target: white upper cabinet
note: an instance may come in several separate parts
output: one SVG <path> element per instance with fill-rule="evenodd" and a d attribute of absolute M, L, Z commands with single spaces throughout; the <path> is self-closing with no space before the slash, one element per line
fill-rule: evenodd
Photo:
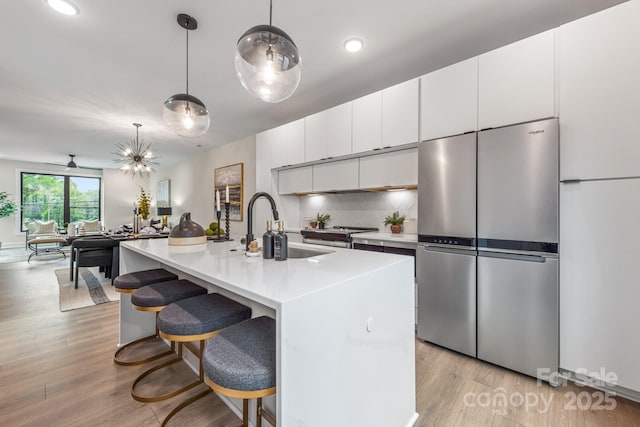
<path fill-rule="evenodd" d="M 606 178 L 640 176 L 640 144 L 638 140 L 638 123 L 640 116 L 640 26 L 637 21 L 640 16 L 640 1 L 631 1 L 562 26 L 559 30 L 558 54 L 560 79 L 559 84 L 559 99 L 561 135 L 561 180 L 571 179 Z"/>
<path fill-rule="evenodd" d="M 281 170 L 278 173 L 278 190 L 279 194 L 286 194 L 307 193 L 312 191 L 312 166 L 305 166 L 297 168 Z"/>
<path fill-rule="evenodd" d="M 271 155 L 271 168 L 279 167 L 303 163 L 305 160 L 305 119 L 300 119 L 262 133 L 266 138 L 272 150 Z"/>
<path fill-rule="evenodd" d="M 359 168 L 358 159 L 350 159 L 313 165 L 313 191 L 329 191 L 350 190 L 358 188 L 359 177 L 358 172 Z"/>
<path fill-rule="evenodd" d="M 351 136 L 352 110 L 351 103 L 349 102 L 312 115 L 305 118 L 305 162 L 321 160 L 328 158 L 351 154 Z"/>
<path fill-rule="evenodd" d="M 383 90 L 382 93 L 382 147 L 389 147 L 418 142 L 419 138 L 419 79 L 414 79 Z"/>
<path fill-rule="evenodd" d="M 555 93 L 554 29 L 511 44 L 479 56 L 478 100 L 478 125 L 480 129 L 495 127 L 555 116 Z"/>
<path fill-rule="evenodd" d="M 353 153 L 359 153 L 382 148 L 382 93 L 381 91 L 357 99 L 353 101 L 353 121 L 352 125 L 353 139 L 352 143 Z"/>
<path fill-rule="evenodd" d="M 360 158 L 359 173 L 359 188 L 363 189 L 374 188 L 393 187 L 416 186 L 418 182 L 418 163 L 417 148 L 390 152 Z"/>
<path fill-rule="evenodd" d="M 421 140 L 428 140 L 455 135 L 477 130 L 478 101 L 478 58 L 474 57 L 428 74 L 421 77 Z"/>

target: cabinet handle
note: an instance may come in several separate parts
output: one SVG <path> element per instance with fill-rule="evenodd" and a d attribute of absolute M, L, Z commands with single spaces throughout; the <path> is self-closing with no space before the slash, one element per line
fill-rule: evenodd
<path fill-rule="evenodd" d="M 579 179 L 569 179 L 565 180 L 561 180 L 560 182 L 563 184 L 577 184 L 581 182 L 583 180 Z"/>

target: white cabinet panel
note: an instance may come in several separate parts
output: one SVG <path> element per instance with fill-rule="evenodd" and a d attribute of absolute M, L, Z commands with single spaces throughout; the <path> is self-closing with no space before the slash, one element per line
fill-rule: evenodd
<path fill-rule="evenodd" d="M 328 130 L 327 119 L 327 111 L 321 111 L 321 112 L 308 116 L 305 119 L 305 161 L 307 162 L 320 160 L 327 157 L 327 134 Z"/>
<path fill-rule="evenodd" d="M 550 30 L 484 54 L 479 56 L 479 79 L 478 124 L 480 129 L 501 126 L 555 116 L 555 92 L 554 30 Z"/>
<path fill-rule="evenodd" d="M 358 159 L 349 159 L 345 160 L 313 165 L 313 191 L 330 191 L 358 189 Z"/>
<path fill-rule="evenodd" d="M 360 158 L 360 168 L 359 172 L 360 176 L 359 189 L 375 188 L 403 186 L 413 186 L 417 185 L 418 179 L 418 172 L 417 149 L 410 149 L 364 157 Z"/>
<path fill-rule="evenodd" d="M 278 171 L 278 184 L 279 194 L 284 194 L 307 193 L 312 191 L 312 166 L 307 166 L 298 168 L 282 170 Z"/>
<path fill-rule="evenodd" d="M 327 117 L 327 157 L 335 157 L 352 154 L 352 103 L 350 102 L 334 107 L 326 111 Z"/>
<path fill-rule="evenodd" d="M 389 147 L 418 142 L 419 136 L 419 79 L 414 79 L 383 90 L 382 93 L 382 147 Z"/>
<path fill-rule="evenodd" d="M 305 118 L 305 161 L 315 161 L 327 158 L 351 154 L 352 116 L 352 110 L 351 103 L 346 103 L 312 115 Z"/>
<path fill-rule="evenodd" d="M 430 140 L 477 130 L 478 98 L 478 58 L 474 57 L 428 74 L 421 77 L 421 140 Z"/>
<path fill-rule="evenodd" d="M 637 223 L 640 216 L 640 199 L 629 195 L 640 195 L 640 179 L 583 182 L 578 184 L 562 184 L 560 195 L 561 210 L 560 223 L 560 367 L 573 371 L 584 367 L 590 372 L 599 372 L 603 367 L 607 373 L 615 373 L 618 377 L 618 385 L 640 392 L 640 373 L 637 356 L 640 352 L 640 341 L 638 337 L 640 289 L 639 283 L 640 271 L 640 228 Z"/>
<path fill-rule="evenodd" d="M 300 119 L 262 133 L 266 135 L 272 150 L 271 157 L 271 167 L 274 168 L 302 163 L 305 161 L 305 123 L 305 119 Z"/>
<path fill-rule="evenodd" d="M 353 146 L 353 153 L 358 153 L 378 149 L 382 147 L 382 92 L 376 92 L 353 101 Z"/>
<path fill-rule="evenodd" d="M 640 145 L 638 141 L 638 119 L 640 115 L 640 49 L 640 26 L 637 21 L 640 14 L 640 1 L 630 1 L 560 27 L 558 47 L 559 75 L 559 99 L 561 134 L 561 179 L 584 178 L 602 178 L 640 176 Z"/>

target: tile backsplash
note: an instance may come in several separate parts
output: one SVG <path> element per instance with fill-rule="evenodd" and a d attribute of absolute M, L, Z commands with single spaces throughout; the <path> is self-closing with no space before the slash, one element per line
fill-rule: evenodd
<path fill-rule="evenodd" d="M 406 190 L 404 191 L 348 193 L 344 194 L 326 194 L 301 197 L 300 202 L 301 223 L 298 225 L 302 228 L 308 226 L 310 221 L 314 219 L 318 212 L 332 215 L 326 227 L 341 226 L 377 227 L 381 232 L 390 232 L 389 227 L 383 224 L 385 217 L 396 211 L 407 218 L 404 223 L 403 232 L 408 233 L 417 233 L 417 190 Z"/>

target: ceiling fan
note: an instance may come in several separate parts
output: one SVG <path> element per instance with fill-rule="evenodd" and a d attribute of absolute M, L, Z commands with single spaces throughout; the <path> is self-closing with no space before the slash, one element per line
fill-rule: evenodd
<path fill-rule="evenodd" d="M 102 168 L 96 168 L 80 166 L 76 163 L 74 159 L 77 155 L 72 154 L 67 155 L 71 158 L 69 160 L 66 164 L 60 163 L 46 163 L 48 164 L 58 166 L 63 166 L 65 167 L 64 171 L 70 171 L 79 169 L 96 170 L 102 170 Z"/>

